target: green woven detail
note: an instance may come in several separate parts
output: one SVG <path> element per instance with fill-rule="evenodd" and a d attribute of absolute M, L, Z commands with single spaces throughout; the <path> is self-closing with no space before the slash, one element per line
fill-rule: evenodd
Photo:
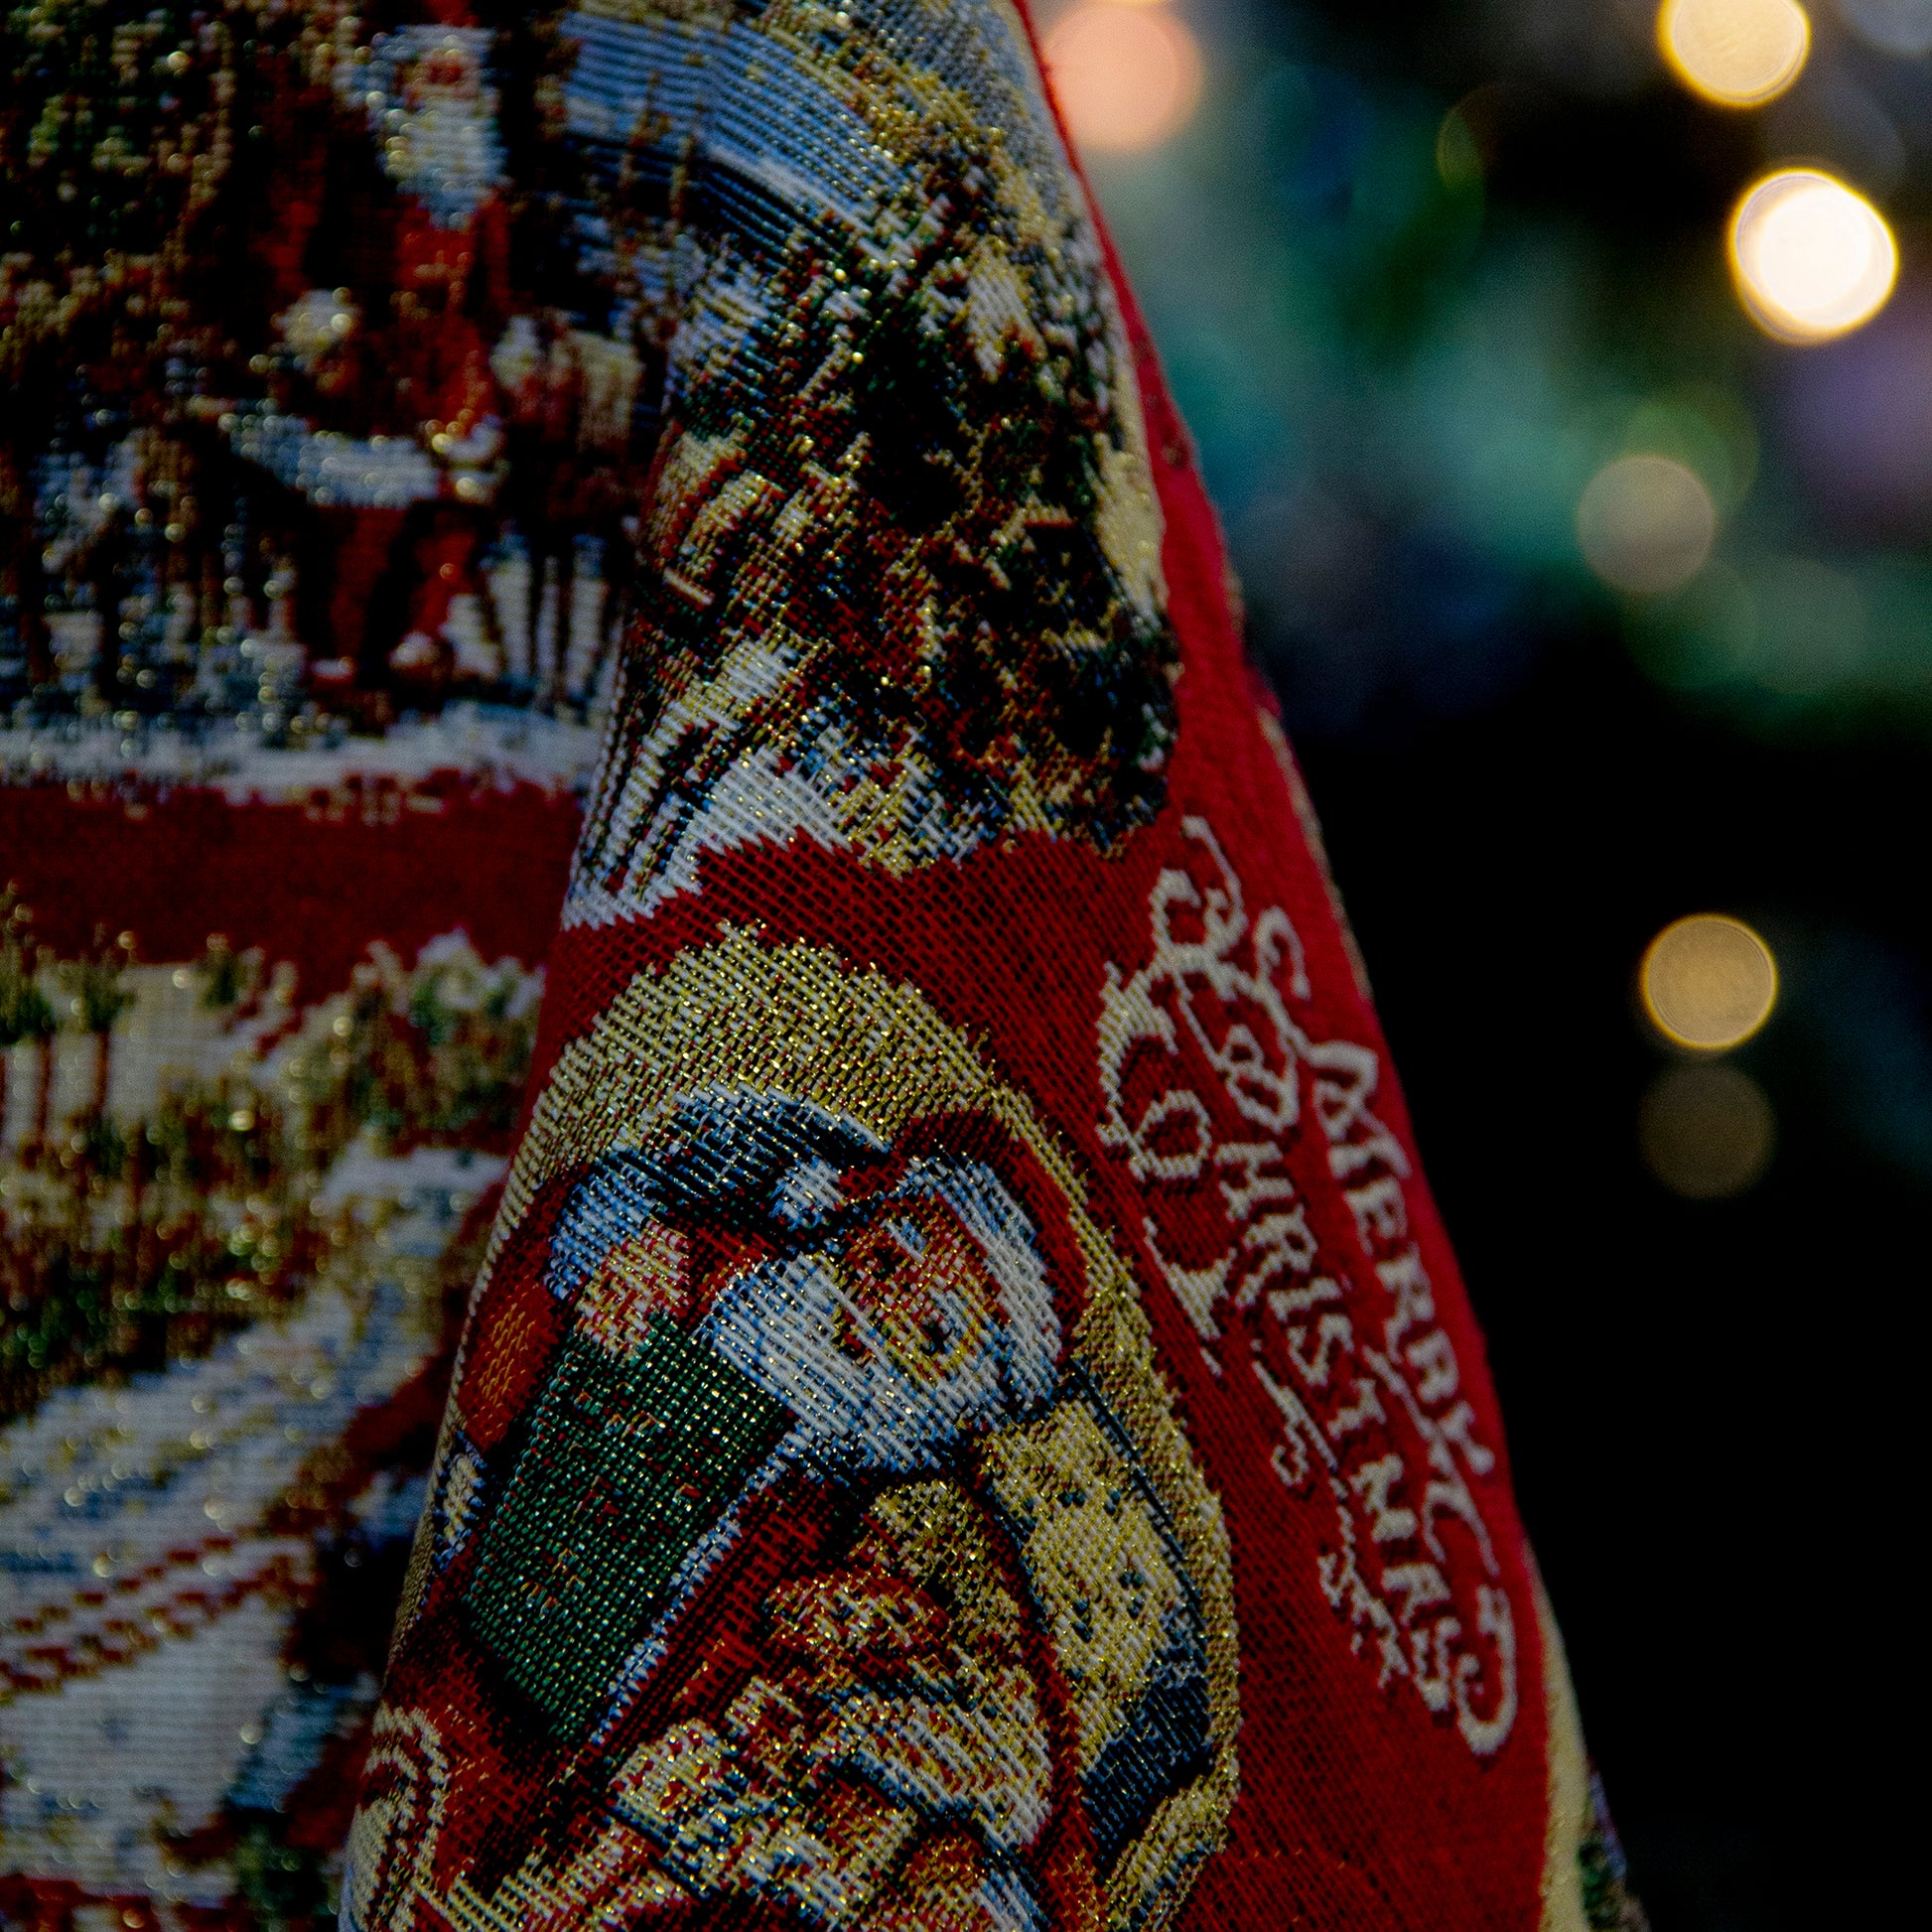
<path fill-rule="evenodd" d="M 593 1720 L 644 1622 L 692 1546 L 715 1522 L 788 1427 L 788 1412 L 720 1357 L 686 1339 L 672 1323 L 655 1316 L 635 1357 L 619 1361 L 576 1335 L 568 1339 L 538 1406 L 530 1437 L 488 1530 L 467 1600 L 472 1625 L 517 1686 L 542 1708 L 558 1735 L 579 1736 Z"/>

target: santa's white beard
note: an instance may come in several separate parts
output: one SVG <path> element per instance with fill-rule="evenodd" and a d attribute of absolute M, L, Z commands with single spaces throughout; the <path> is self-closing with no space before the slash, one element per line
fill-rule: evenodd
<path fill-rule="evenodd" d="M 806 1255 L 757 1266 L 728 1286 L 699 1329 L 699 1339 L 790 1409 L 798 1421 L 799 1449 L 828 1468 L 847 1475 L 931 1473 L 945 1468 L 959 1443 L 1018 1419 L 1002 1383 L 998 1354 L 990 1336 L 953 1370 L 914 1379 L 897 1365 L 870 1317 L 842 1295 L 829 1267 L 818 1256 Z M 855 1333 L 865 1348 L 863 1358 L 850 1351 L 849 1341 Z"/>

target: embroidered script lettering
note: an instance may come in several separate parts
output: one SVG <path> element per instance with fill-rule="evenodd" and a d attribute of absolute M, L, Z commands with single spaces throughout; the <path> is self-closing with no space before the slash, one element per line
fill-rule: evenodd
<path fill-rule="evenodd" d="M 1385 1686 L 1406 1679 L 1431 1713 L 1450 1722 L 1476 1756 L 1491 1756 L 1511 1733 L 1518 1702 L 1515 1624 L 1492 1538 L 1475 1489 L 1495 1469 L 1411 1225 L 1411 1159 L 1372 1106 L 1382 1067 L 1372 1047 L 1311 1031 L 1312 994 L 1302 940 L 1280 906 L 1250 913 L 1241 885 L 1207 821 L 1185 818 L 1182 854 L 1159 875 L 1149 898 L 1151 957 L 1135 972 L 1108 965 L 1097 1032 L 1101 1139 L 1140 1183 L 1148 1255 L 1197 1335 L 1208 1367 L 1242 1397 L 1251 1387 L 1275 1431 L 1272 1468 L 1291 1493 L 1333 1506 L 1334 1533 L 1318 1559 L 1318 1586 Z M 1332 1184 L 1343 1208 L 1324 1232 L 1311 1197 Z"/>

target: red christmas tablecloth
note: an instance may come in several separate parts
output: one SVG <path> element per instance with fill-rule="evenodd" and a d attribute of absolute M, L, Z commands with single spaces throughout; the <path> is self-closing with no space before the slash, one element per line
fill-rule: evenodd
<path fill-rule="evenodd" d="M 5 160 L 23 211 L 0 288 L 22 408 L 6 439 L 14 727 L 2 735 L 5 1336 L 0 1534 L 9 1576 L 2 1910 L 24 1923 L 274 1925 L 340 1911 L 353 1931 L 706 1924 L 916 1928 L 1636 1925 L 1509 1481 L 1496 1400 L 1290 750 L 1244 663 L 1216 528 L 1155 359 L 1046 101 L 1025 20 L 1003 5 L 590 0 L 576 12 L 283 2 L 150 12 L 46 0 L 8 26 L 17 99 Z"/>

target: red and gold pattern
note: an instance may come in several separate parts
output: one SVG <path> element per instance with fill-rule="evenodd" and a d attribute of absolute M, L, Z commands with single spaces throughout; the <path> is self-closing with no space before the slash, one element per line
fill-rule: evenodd
<path fill-rule="evenodd" d="M 1288 756 L 1240 661 L 1213 525 L 1151 358 L 1102 259 L 1014 18 L 993 7 L 733 15 L 609 4 L 583 30 L 608 103 L 675 45 L 717 114 L 685 136 L 687 214 L 707 262 L 667 319 L 670 389 L 624 687 L 553 965 L 538 1094 L 474 1309 L 386 1694 L 397 1720 L 432 1725 L 448 1781 L 424 1839 L 369 1827 L 351 1859 L 368 1925 L 722 1923 L 755 1903 L 786 1923 L 1006 1928 L 1197 1924 L 1582 1925 L 1592 1819 L 1560 1656 L 1512 1506 L 1494 1394 Z M 731 211 L 728 185 L 759 178 L 732 114 L 740 60 L 790 77 L 762 152 L 813 154 L 824 201 L 784 231 Z M 1002 461 L 1000 438 L 1030 417 L 1102 453 L 1060 497 Z M 973 716 L 958 688 L 987 647 L 999 672 L 967 763 L 928 724 Z M 869 201 L 836 173 L 837 135 L 897 175 Z M 1141 666 L 1108 707 L 1071 698 L 1076 665 Z M 1160 568 L 1109 538 L 1117 500 L 1159 546 Z M 905 495 L 907 462 L 943 477 L 942 502 Z M 608 1458 L 644 1429 L 656 1447 L 628 1476 Z M 970 261 L 948 172 L 973 183 Z M 972 396 L 975 366 L 1017 384 L 1011 401 Z M 877 412 L 916 424 L 888 464 Z M 999 302 L 969 293 L 979 259 L 1000 263 Z M 977 587 L 1025 568 L 1031 603 Z M 743 324 L 747 264 L 770 322 Z M 897 347 L 925 340 L 963 386 Z"/>
<path fill-rule="evenodd" d="M 11 1761 L 71 1764 L 102 1716 L 42 1668 L 61 1643 L 96 1703 L 137 1654 L 226 1726 L 216 1772 L 88 1801 L 130 1821 L 85 1838 L 40 1781 L 5 1811 L 40 1834 L 2 1901 L 51 1922 L 84 1903 L 180 1923 L 314 1920 L 363 1752 L 340 1897 L 349 1932 L 766 1924 L 915 1932 L 1087 1932 L 1177 1926 L 1635 1927 L 1515 1506 L 1493 1389 L 1292 758 L 1242 659 L 1218 539 L 1185 444 L 1008 0 L 603 0 L 532 16 L 442 0 L 366 22 L 333 5 L 234 5 L 168 54 L 160 15 L 95 61 L 190 76 L 148 116 L 158 243 L 130 277 L 100 209 L 62 286 L 10 282 L 22 367 L 75 327 L 152 406 L 102 402 L 8 458 L 30 774 L 0 805 L 35 841 L 23 886 L 88 989 L 120 970 L 78 927 L 105 918 L 194 991 L 202 931 L 290 963 L 281 1004 L 199 1106 L 245 1141 L 294 1079 L 273 1147 L 204 1191 L 251 1302 L 237 1317 L 212 1273 L 151 1381 L 141 1361 L 46 1361 L 10 1440 L 41 1458 L 8 1531 L 23 1572 L 137 1480 L 212 1525 L 192 1593 L 173 1555 L 37 1598 L 0 1734 Z M 407 1486 L 440 1372 L 432 1310 L 462 1197 L 448 1163 L 485 1148 L 521 1064 L 472 1078 L 481 1027 L 411 989 L 482 953 L 533 963 L 554 920 L 566 788 L 517 782 L 537 754 L 500 714 L 464 757 L 342 740 L 411 698 L 563 699 L 594 682 L 619 611 L 629 623 L 548 976 L 522 1132 L 477 1280 L 405 1574 L 383 1695 L 318 1638 L 329 1553 Z M 325 1449 L 245 1497 L 190 1497 L 179 1458 L 136 1471 L 123 1425 L 188 1396 L 253 1419 L 193 1451 L 244 1462 L 248 1428 L 302 1438 L 287 1401 L 336 1402 Z M 194 270 L 247 217 L 231 107 L 301 132 L 275 165 L 309 188 L 244 303 Z M 84 1095 L 58 1118 L 79 1171 L 73 1225 L 142 1227 L 144 1154 L 107 1173 Z M 193 782 L 74 775 L 87 726 L 153 767 L 151 711 L 199 707 Z M 26 143 L 37 247 L 60 230 L 79 137 L 66 106 Z M 214 1697 L 198 1617 L 290 1690 Z M 68 983 L 16 933 L 16 1018 Z M 35 1202 L 64 1142 L 31 1124 L 13 1138 Z M 160 885 L 150 856 L 193 848 L 195 893 Z"/>

